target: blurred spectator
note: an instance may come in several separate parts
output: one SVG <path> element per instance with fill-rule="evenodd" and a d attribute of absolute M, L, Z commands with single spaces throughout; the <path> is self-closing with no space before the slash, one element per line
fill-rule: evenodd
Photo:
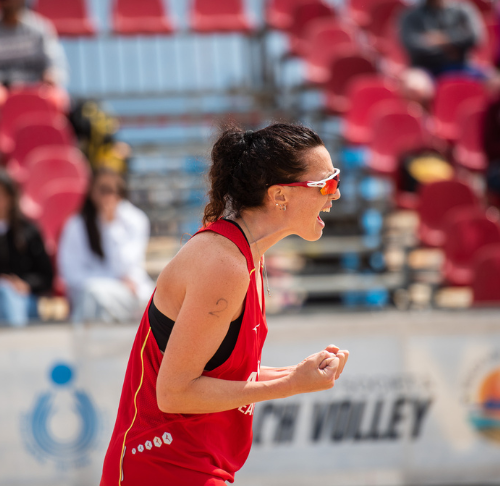
<path fill-rule="evenodd" d="M 0 170 L 0 320 L 14 326 L 25 326 L 30 318 L 37 318 L 37 295 L 51 290 L 53 277 L 53 271 L 50 259 L 45 250 L 41 236 L 37 228 L 22 216 L 19 209 L 17 188 L 12 180 L 4 170 Z"/>
<path fill-rule="evenodd" d="M 398 188 L 404 192 L 418 193 L 419 189 L 421 185 L 443 180 L 451 180 L 454 176 L 454 170 L 452 166 L 443 155 L 434 148 L 430 147 L 423 147 L 401 154 L 399 162 L 399 173 Z"/>
<path fill-rule="evenodd" d="M 67 70 L 66 59 L 62 47 L 59 43 L 56 32 L 50 22 L 34 12 L 26 8 L 25 4 L 26 0 L 0 0 L 0 82 L 7 86 L 44 82 L 56 85 L 63 85 L 67 80 Z"/>
<path fill-rule="evenodd" d="M 97 170 L 103 168 L 108 168 L 113 170 L 122 174 L 127 171 L 127 165 L 131 150 L 129 145 L 123 142 L 117 141 L 115 137 L 119 127 L 118 120 L 102 109 L 96 101 L 90 100 L 83 100 L 75 103 L 72 107 L 69 116 L 70 121 L 78 137 L 80 148 L 87 157 L 93 170 Z"/>
<path fill-rule="evenodd" d="M 119 174 L 109 169 L 101 169 L 95 175 L 81 213 L 71 218 L 64 227 L 59 245 L 58 262 L 60 273 L 66 284 L 72 307 L 72 317 L 74 322 L 99 320 L 121 322 L 133 319 L 140 308 L 149 299 L 154 287 L 144 268 L 145 253 L 149 237 L 149 222 L 146 215 L 124 198 L 126 190 L 125 182 Z"/>
<path fill-rule="evenodd" d="M 402 42 L 409 55 L 412 67 L 423 69 L 436 78 L 443 73 L 460 71 L 475 75 L 480 75 L 479 71 L 475 70 L 467 62 L 467 53 L 480 43 L 484 35 L 484 26 L 479 13 L 474 5 L 469 2 L 449 2 L 445 0 L 424 0 L 421 4 L 407 10 L 403 15 L 400 26 L 400 33 Z"/>

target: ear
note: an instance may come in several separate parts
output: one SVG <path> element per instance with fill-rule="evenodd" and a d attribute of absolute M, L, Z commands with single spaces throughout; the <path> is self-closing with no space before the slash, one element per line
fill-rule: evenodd
<path fill-rule="evenodd" d="M 269 186 L 268 193 L 268 197 L 272 205 L 276 205 L 277 204 L 281 205 L 286 204 L 288 200 L 286 188 L 282 186 L 277 185 Z"/>

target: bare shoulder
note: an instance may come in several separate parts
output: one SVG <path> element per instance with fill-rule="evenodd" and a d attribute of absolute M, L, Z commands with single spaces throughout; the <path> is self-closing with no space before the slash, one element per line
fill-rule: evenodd
<path fill-rule="evenodd" d="M 249 277 L 246 259 L 235 244 L 227 238 L 212 231 L 206 231 L 193 238 L 187 243 L 183 249 L 196 264 L 191 268 L 196 272 L 202 270 L 210 272 L 214 271 L 219 272 L 226 278 L 235 279 L 243 279 L 248 282 Z"/>
<path fill-rule="evenodd" d="M 221 283 L 227 286 L 233 285 L 239 288 L 248 286 L 249 274 L 246 259 L 235 244 L 227 238 L 214 232 L 206 231 L 189 240 L 164 270 L 159 278 L 159 285 L 164 278 L 175 276 L 176 280 L 195 286 L 208 284 L 216 286 Z"/>

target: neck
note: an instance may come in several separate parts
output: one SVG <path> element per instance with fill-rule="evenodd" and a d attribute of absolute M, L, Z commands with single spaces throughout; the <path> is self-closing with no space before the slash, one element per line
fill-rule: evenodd
<path fill-rule="evenodd" d="M 247 210 L 242 212 L 239 217 L 231 218 L 238 223 L 245 233 L 249 242 L 255 264 L 259 261 L 260 257 L 271 247 L 279 241 L 292 233 L 287 229 L 285 219 L 282 213 L 277 210 L 275 215 L 265 210 Z"/>

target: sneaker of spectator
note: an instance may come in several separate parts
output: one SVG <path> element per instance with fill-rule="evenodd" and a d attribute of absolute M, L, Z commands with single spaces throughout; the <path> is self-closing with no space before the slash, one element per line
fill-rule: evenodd
<path fill-rule="evenodd" d="M 59 244 L 58 259 L 58 268 L 67 289 L 72 309 L 72 318 L 75 323 L 86 321 L 125 322 L 133 320 L 147 302 L 155 286 L 144 269 L 145 254 L 149 238 L 150 225 L 147 216 L 140 210 L 125 199 L 126 186 L 122 177 L 117 173 L 109 169 L 100 169 L 95 175 L 81 213 L 71 218 L 64 227 Z"/>
<path fill-rule="evenodd" d="M 54 85 L 64 85 L 67 81 L 67 63 L 63 49 L 59 42 L 54 28 L 49 21 L 26 7 L 26 0 L 0 0 L 0 82 L 8 87 L 12 86 L 44 82 Z"/>

